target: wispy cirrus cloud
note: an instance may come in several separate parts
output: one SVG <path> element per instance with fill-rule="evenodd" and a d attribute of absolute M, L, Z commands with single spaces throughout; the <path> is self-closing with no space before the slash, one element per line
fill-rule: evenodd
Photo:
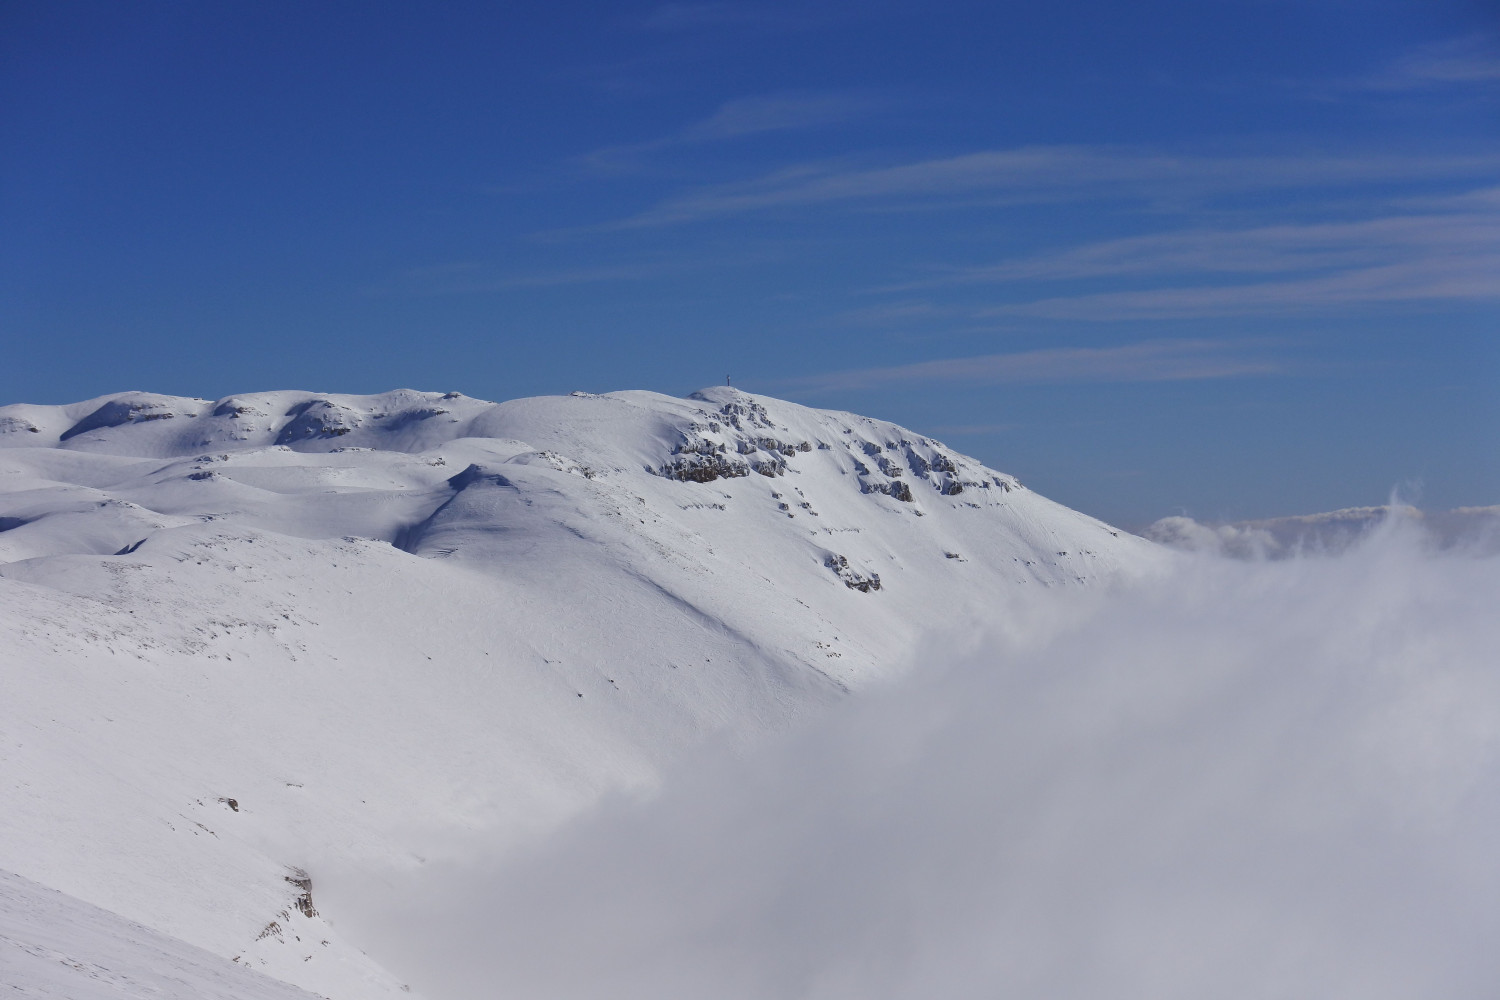
<path fill-rule="evenodd" d="M 942 384 L 990 385 L 1040 383 L 1181 381 L 1271 375 L 1287 372 L 1287 363 L 1265 354 L 1261 345 L 1244 342 L 1206 339 L 1149 340 L 1120 346 L 1054 348 L 925 361 L 901 365 L 844 370 L 777 383 L 791 389 L 812 392 L 866 390 L 895 385 Z"/>
<path fill-rule="evenodd" d="M 1402 302 L 1489 301 L 1500 299 L 1500 189 L 1490 188 L 1412 203 L 1429 211 L 1340 221 L 1262 226 L 1242 229 L 1192 229 L 1112 239 L 975 266 L 953 267 L 922 279 L 889 285 L 878 291 L 901 293 L 907 298 L 846 313 L 850 321 L 891 323 L 960 315 L 970 319 L 1025 318 L 1096 321 L 1205 318 L 1245 315 L 1286 315 Z M 910 293 L 983 285 L 1031 292 L 1029 297 L 986 306 L 913 300 Z M 1058 283 L 1088 281 L 1095 287 L 1083 293 L 1052 291 Z"/>
<path fill-rule="evenodd" d="M 1145 149 L 1093 146 L 1033 146 L 983 151 L 872 168 L 826 163 L 796 164 L 747 181 L 711 186 L 669 197 L 636 215 L 598 228 L 623 229 L 674 225 L 790 207 L 921 199 L 938 202 L 981 195 L 995 203 L 1046 203 L 1114 198 L 1179 200 L 1234 193 L 1403 181 L 1453 180 L 1492 177 L 1500 168 L 1500 153 L 1449 155 L 1178 155 Z"/>
<path fill-rule="evenodd" d="M 1045 298 L 978 309 L 975 315 L 989 318 L 1010 317 L 1098 321 L 1211 318 L 1244 315 L 1288 315 L 1357 306 L 1449 300 L 1484 301 L 1500 300 L 1500 253 L 1429 258 L 1350 270 L 1312 278 L 1227 285 L 1169 287 Z"/>
<path fill-rule="evenodd" d="M 578 162 L 590 169 L 611 173 L 638 168 L 643 157 L 649 154 L 686 147 L 736 140 L 769 133 L 810 129 L 835 125 L 861 118 L 889 106 L 889 102 L 870 93 L 856 92 L 819 92 L 815 93 L 783 93 L 753 96 L 725 102 L 707 117 L 671 134 L 639 142 L 604 147 L 579 157 Z"/>
<path fill-rule="evenodd" d="M 772 131 L 806 128 L 846 121 L 881 108 L 886 103 L 868 94 L 846 92 L 805 94 L 777 94 L 739 99 L 725 103 L 706 119 L 684 130 L 679 141 L 713 141 Z"/>
<path fill-rule="evenodd" d="M 1038 254 L 984 266 L 960 268 L 933 278 L 893 286 L 893 291 L 941 285 L 1206 272 L 1255 274 L 1296 273 L 1387 264 L 1419 257 L 1448 257 L 1500 251 L 1500 189 L 1488 189 L 1475 197 L 1476 211 L 1398 215 L 1348 221 L 1278 225 L 1241 229 L 1200 229 L 1152 234 L 1098 242 L 1057 252 Z"/>
<path fill-rule="evenodd" d="M 1365 89 L 1382 90 L 1406 90 L 1442 85 L 1495 83 L 1500 81 L 1500 45 L 1492 35 L 1476 34 L 1420 46 L 1399 59 L 1385 73 L 1361 82 Z"/>

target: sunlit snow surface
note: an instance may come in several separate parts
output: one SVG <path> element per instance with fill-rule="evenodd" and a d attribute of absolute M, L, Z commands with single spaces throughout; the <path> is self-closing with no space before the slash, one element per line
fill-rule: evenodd
<path fill-rule="evenodd" d="M 1431 552 L 1414 526 L 1388 525 L 1341 554 L 1263 564 L 1175 554 L 1037 497 L 1014 480 L 895 425 L 717 389 L 687 400 L 635 392 L 488 403 L 451 394 L 400 392 L 365 398 L 265 392 L 213 402 L 132 393 L 65 407 L 0 407 L 0 866 L 167 937 L 336 999 L 388 995 L 446 997 L 1489 996 L 1496 915 L 1497 563 L 1460 547 Z"/>

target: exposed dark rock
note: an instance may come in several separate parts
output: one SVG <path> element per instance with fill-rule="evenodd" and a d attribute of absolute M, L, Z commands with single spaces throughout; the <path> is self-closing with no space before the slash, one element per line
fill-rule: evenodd
<path fill-rule="evenodd" d="M 887 484 L 880 490 L 898 501 L 913 502 L 913 496 L 908 484 L 900 480 L 895 480 Z"/>
<path fill-rule="evenodd" d="M 851 567 L 846 557 L 835 553 L 830 553 L 825 557 L 824 565 L 843 581 L 846 587 L 865 593 L 881 590 L 880 576 L 875 573 L 864 574 Z"/>
<path fill-rule="evenodd" d="M 897 479 L 887 482 L 867 482 L 862 485 L 862 493 L 881 493 L 903 502 L 913 502 L 913 497 L 909 485 L 902 480 Z"/>
<path fill-rule="evenodd" d="M 717 453 L 722 453 L 726 451 L 726 446 L 722 443 L 717 443 L 710 440 L 698 438 L 683 441 L 673 447 L 672 454 L 692 454 L 711 455 Z"/>
<path fill-rule="evenodd" d="M 710 455 L 685 454 L 657 469 L 656 474 L 665 478 L 686 482 L 706 483 L 722 478 L 735 478 L 748 476 L 751 470 L 750 463 L 716 454 Z"/>
<path fill-rule="evenodd" d="M 294 902 L 297 909 L 306 917 L 312 918 L 318 915 L 312 899 L 312 882 L 307 872 L 299 868 L 292 868 L 285 877 L 285 881 L 300 889 L 299 893 Z"/>
<path fill-rule="evenodd" d="M 776 477 L 784 474 L 786 467 L 785 461 L 777 456 L 758 460 L 752 460 L 750 464 L 752 469 L 759 474 L 769 477 Z"/>
<path fill-rule="evenodd" d="M 722 405 L 719 412 L 726 418 L 726 422 L 738 430 L 743 430 L 750 426 L 769 429 L 774 426 L 770 419 L 765 406 L 749 396 L 742 397 Z M 694 393 L 690 398 L 702 401 L 707 399 L 702 393 Z"/>

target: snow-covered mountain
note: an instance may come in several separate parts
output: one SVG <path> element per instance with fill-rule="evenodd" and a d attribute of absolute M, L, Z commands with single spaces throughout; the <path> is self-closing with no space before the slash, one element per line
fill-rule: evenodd
<path fill-rule="evenodd" d="M 1028 588 L 1069 588 L 1152 567 L 1158 547 L 1035 495 L 1010 477 L 891 423 L 759 397 L 724 387 L 678 399 L 640 391 L 499 402 L 406 390 L 365 397 L 270 391 L 211 401 L 126 392 L 68 406 L 0 406 L 0 867 L 166 937 L 338 1000 L 401 993 L 401 982 L 344 936 L 317 890 L 320 879 L 403 877 L 475 840 L 522 846 L 613 789 L 651 786 L 663 764 L 711 735 L 745 740 L 906 668 L 922 648 L 1006 625 L 1007 595 Z"/>

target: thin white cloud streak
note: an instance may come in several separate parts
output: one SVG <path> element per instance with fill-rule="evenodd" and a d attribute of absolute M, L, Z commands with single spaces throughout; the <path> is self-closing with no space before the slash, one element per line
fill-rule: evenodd
<path fill-rule="evenodd" d="M 1001 285 L 1098 278 L 1175 282 L 1175 286 L 1057 296 L 961 310 L 970 319 L 1014 317 L 1096 321 L 1282 315 L 1396 302 L 1478 301 L 1500 299 L 1500 215 L 1496 189 L 1491 188 L 1430 202 L 1426 207 L 1450 210 L 1347 221 L 1276 225 L 1236 230 L 1188 230 L 1122 238 L 975 267 L 959 268 L 923 280 L 887 286 L 883 291 L 898 292 L 966 285 Z M 908 301 L 851 314 L 852 318 L 887 321 L 956 312 L 952 305 L 943 311 L 928 303 Z M 1185 284 L 1205 274 L 1249 278 L 1230 284 Z"/>
<path fill-rule="evenodd" d="M 894 286 L 893 291 L 953 284 L 992 283 L 1089 277 L 1179 274 L 1196 272 L 1249 273 L 1302 272 L 1396 263 L 1417 256 L 1482 254 L 1500 251 L 1500 212 L 1491 211 L 1382 217 L 1348 222 L 1278 225 L 1236 230 L 1196 230 L 1162 233 L 1104 241 L 1058 252 L 963 269 L 931 279 Z"/>
<path fill-rule="evenodd" d="M 1307 279 L 1202 287 L 1177 287 L 1048 298 L 978 309 L 974 315 L 985 318 L 1012 317 L 1098 321 L 1205 318 L 1251 315 L 1285 315 L 1387 303 L 1450 301 L 1483 301 L 1500 299 L 1500 253 L 1443 256 L 1347 271 Z"/>
<path fill-rule="evenodd" d="M 816 727 L 747 758 L 708 753 L 669 777 L 658 798 L 615 801 L 527 856 L 426 869 L 415 899 L 386 925 L 387 948 L 418 989 L 458 1000 L 483 997 L 903 1000 L 1008 996 L 1071 1000 L 1261 1000 L 1287 996 L 1406 1000 L 1482 1000 L 1500 980 L 1500 859 L 1500 619 L 1493 614 L 1500 560 L 1426 551 L 1415 537 L 1389 530 L 1340 557 L 1256 564 L 1187 556 L 1168 573 L 1103 594 L 1008 595 L 1011 629 L 968 656 L 941 650 L 899 689 L 862 697 Z"/>
<path fill-rule="evenodd" d="M 1408 90 L 1436 85 L 1479 84 L 1500 81 L 1500 48 L 1492 36 L 1477 34 L 1421 46 L 1399 59 L 1386 74 L 1363 82 L 1366 90 Z"/>
<path fill-rule="evenodd" d="M 847 370 L 789 380 L 777 384 L 805 391 L 836 391 L 869 389 L 902 384 L 957 384 L 990 385 L 1046 383 L 1181 381 L 1281 374 L 1287 370 L 1284 362 L 1251 354 L 1243 343 L 1202 339 L 1150 340 L 1121 346 L 1054 348 L 925 361 L 902 365 Z"/>
<path fill-rule="evenodd" d="M 1500 168 L 1500 156 L 1177 156 L 1135 149 L 1079 146 L 1039 146 L 972 153 L 873 169 L 846 169 L 830 164 L 801 164 L 746 182 L 716 186 L 669 198 L 633 217 L 595 228 L 618 229 L 664 226 L 787 207 L 917 197 L 941 199 L 981 193 L 1018 203 L 1112 198 L 1180 199 L 1224 193 L 1390 181 L 1403 181 L 1490 176 Z"/>
<path fill-rule="evenodd" d="M 803 130 L 840 124 L 866 116 L 886 106 L 886 102 L 867 94 L 832 92 L 804 94 L 793 93 L 764 95 L 733 100 L 722 104 L 713 114 L 673 134 L 646 141 L 605 147 L 580 156 L 577 161 L 587 168 L 607 174 L 641 169 L 641 159 L 649 154 L 691 146 L 736 140 L 751 136 L 783 131 Z"/>
<path fill-rule="evenodd" d="M 773 131 L 808 128 L 842 122 L 871 112 L 882 106 L 880 102 L 866 95 L 842 93 L 772 95 L 735 100 L 725 103 L 710 117 L 685 130 L 682 135 L 683 141 L 714 141 Z"/>

